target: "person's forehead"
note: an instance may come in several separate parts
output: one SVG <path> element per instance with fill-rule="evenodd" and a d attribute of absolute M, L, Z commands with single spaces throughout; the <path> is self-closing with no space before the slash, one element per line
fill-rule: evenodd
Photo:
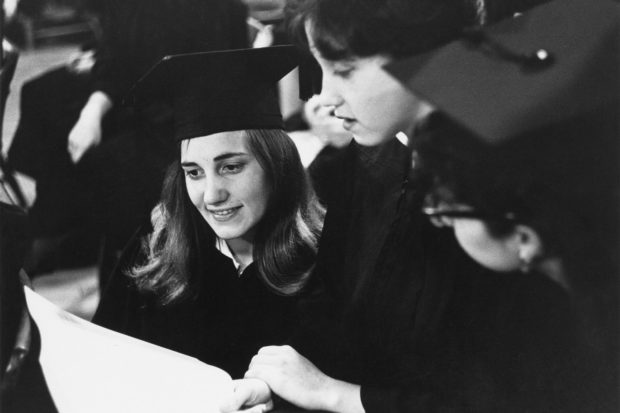
<path fill-rule="evenodd" d="M 181 146 L 181 157 L 182 161 L 191 160 L 200 158 L 205 159 L 212 159 L 223 154 L 230 153 L 240 153 L 247 154 L 248 152 L 246 141 L 248 137 L 244 131 L 225 131 L 212 134 L 193 138 L 182 141 Z"/>
<path fill-rule="evenodd" d="M 315 32 L 316 34 L 314 23 L 309 19 L 304 20 L 304 27 L 308 44 L 309 49 L 312 54 L 316 56 L 320 54 L 316 46 L 315 37 Z"/>
<path fill-rule="evenodd" d="M 322 58 L 326 58 L 321 51 L 321 46 L 338 51 L 346 57 L 339 59 L 325 59 L 331 62 L 336 62 L 348 59 L 352 59 L 357 56 L 351 51 L 347 40 L 338 34 L 332 33 L 326 31 L 316 30 L 316 24 L 309 18 L 304 21 L 305 33 L 309 50 L 315 57 Z"/>

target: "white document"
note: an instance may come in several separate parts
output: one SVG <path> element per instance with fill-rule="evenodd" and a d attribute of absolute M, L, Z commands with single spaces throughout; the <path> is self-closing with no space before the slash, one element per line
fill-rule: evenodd
<path fill-rule="evenodd" d="M 41 337 L 40 363 L 48 386 L 59 413 L 216 413 L 223 398 L 231 396 L 233 391 L 231 377 L 221 369 L 208 365 L 196 359 L 107 329 L 81 319 L 59 308 L 27 287 L 24 287 L 29 311 L 40 331 Z"/>

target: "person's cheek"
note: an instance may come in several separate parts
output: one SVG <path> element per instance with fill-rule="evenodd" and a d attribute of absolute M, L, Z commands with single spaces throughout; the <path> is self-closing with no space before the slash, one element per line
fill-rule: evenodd
<path fill-rule="evenodd" d="M 187 192 L 191 202 L 196 208 L 200 209 L 202 202 L 202 195 L 199 186 L 193 180 L 186 179 L 185 183 Z"/>

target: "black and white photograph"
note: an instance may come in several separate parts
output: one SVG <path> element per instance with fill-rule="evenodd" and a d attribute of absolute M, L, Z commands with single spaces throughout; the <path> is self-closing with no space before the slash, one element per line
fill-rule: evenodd
<path fill-rule="evenodd" d="M 0 413 L 620 413 L 620 2 L 616 0 L 0 0 Z"/>

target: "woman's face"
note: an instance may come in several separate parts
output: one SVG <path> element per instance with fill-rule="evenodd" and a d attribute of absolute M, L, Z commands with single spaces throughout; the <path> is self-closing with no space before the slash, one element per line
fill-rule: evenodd
<path fill-rule="evenodd" d="M 242 131 L 232 131 L 219 133 L 183 141 L 181 148 L 181 164 L 185 174 L 185 180 L 188 194 L 193 204 L 219 238 L 229 241 L 242 240 L 249 242 L 253 241 L 256 226 L 264 216 L 269 199 L 270 189 L 265 173 L 255 157 L 248 148 L 246 134 Z"/>
<path fill-rule="evenodd" d="M 492 270 L 502 272 L 518 270 L 521 264 L 515 237 L 511 234 L 498 238 L 490 234 L 488 227 L 482 220 L 469 218 L 455 218 L 452 222 L 452 226 L 454 230 L 455 236 L 461 246 L 470 257 L 483 266 Z"/>
<path fill-rule="evenodd" d="M 319 97 L 323 105 L 333 107 L 335 117 L 342 119 L 343 127 L 350 132 L 359 144 L 369 146 L 378 145 L 391 139 L 400 131 L 407 133 L 412 129 L 415 116 L 420 108 L 420 102 L 382 68 L 392 59 L 383 55 L 375 55 L 367 57 L 357 57 L 334 61 L 324 59 L 316 47 L 313 38 L 312 23 L 306 22 L 305 28 L 311 52 L 321 67 L 323 80 L 321 93 Z"/>
<path fill-rule="evenodd" d="M 516 231 L 511 231 L 501 236 L 497 236 L 491 233 L 485 221 L 477 217 L 474 212 L 474 217 L 465 215 L 475 210 L 465 205 L 457 204 L 447 205 L 445 204 L 435 208 L 430 208 L 436 215 L 432 216 L 431 220 L 437 227 L 453 227 L 456 239 L 464 250 L 470 257 L 483 266 L 495 271 L 502 272 L 517 270 L 522 266 L 519 254 L 519 237 Z"/>

